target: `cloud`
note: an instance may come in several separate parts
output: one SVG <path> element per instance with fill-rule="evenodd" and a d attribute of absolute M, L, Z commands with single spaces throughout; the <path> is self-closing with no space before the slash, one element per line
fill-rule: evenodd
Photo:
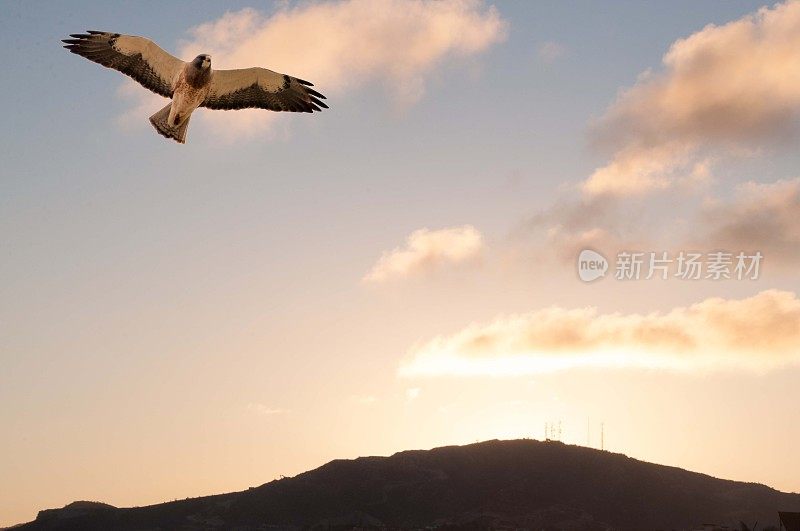
<path fill-rule="evenodd" d="M 800 178 L 766 183 L 747 182 L 738 186 L 732 199 L 725 201 L 717 201 L 705 207 L 698 225 L 707 229 L 702 234 L 702 241 L 715 247 L 734 250 L 761 251 L 768 261 L 788 265 L 796 265 L 800 259 Z"/>
<path fill-rule="evenodd" d="M 581 251 L 588 249 L 604 251 L 618 250 L 630 248 L 638 248 L 636 244 L 631 244 L 629 240 L 622 239 L 607 229 L 598 227 L 584 230 L 572 231 L 566 230 L 562 227 L 556 226 L 549 229 L 547 235 L 548 248 L 555 252 L 555 257 L 559 262 L 574 264 Z"/>
<path fill-rule="evenodd" d="M 666 190 L 677 185 L 692 189 L 709 182 L 711 175 L 709 159 L 696 160 L 694 147 L 685 142 L 672 142 L 667 144 L 643 148 L 639 146 L 629 146 L 618 152 L 610 163 L 596 170 L 592 174 L 582 185 L 582 191 L 588 196 L 619 196 L 636 195 L 646 192 Z"/>
<path fill-rule="evenodd" d="M 794 292 L 767 290 L 745 300 L 711 298 L 687 307 L 677 307 L 666 313 L 599 314 L 596 308 L 565 309 L 553 307 L 519 315 L 502 316 L 487 324 L 474 324 L 451 336 L 440 336 L 413 348 L 399 370 L 401 376 L 515 376 L 548 373 L 576 368 L 641 368 L 686 371 L 733 369 L 762 371 L 785 365 L 800 363 L 800 301 Z"/>
<path fill-rule="evenodd" d="M 566 52 L 566 48 L 560 43 L 552 41 L 548 41 L 540 44 L 537 48 L 537 56 L 543 63 L 550 64 L 562 57 Z"/>
<path fill-rule="evenodd" d="M 702 181 L 709 176 L 708 154 L 717 151 L 751 150 L 766 145 L 775 145 L 797 136 L 800 110 L 800 2 L 789 2 L 763 9 L 722 26 L 709 25 L 687 38 L 676 41 L 663 58 L 663 70 L 657 73 L 645 71 L 633 87 L 623 91 L 594 127 L 593 134 L 596 145 L 612 149 L 613 155 L 609 163 L 595 171 L 583 184 L 583 191 L 589 195 L 606 194 L 631 195 L 663 190 L 683 181 Z"/>
<path fill-rule="evenodd" d="M 539 249 L 538 254 L 555 258 L 561 262 L 573 262 L 581 250 L 589 248 L 600 250 L 617 249 L 631 239 L 630 232 L 639 228 L 641 224 L 632 224 L 628 222 L 633 215 L 624 213 L 630 210 L 630 205 L 621 203 L 619 198 L 608 195 L 587 197 L 580 195 L 576 197 L 560 197 L 550 207 L 535 215 L 525 224 L 526 228 L 544 231 L 543 248 Z"/>
<path fill-rule="evenodd" d="M 800 264 L 800 177 L 771 183 L 746 182 L 736 186 L 731 197 L 700 200 L 670 191 L 656 198 L 626 197 L 607 195 L 562 199 L 530 220 L 526 227 L 543 230 L 545 247 L 539 250 L 564 262 L 573 262 L 582 249 L 591 248 L 612 254 L 625 249 L 678 249 L 743 251 L 750 252 L 760 251 L 771 266 L 795 266 Z M 671 216 L 668 224 L 662 223 L 665 215 Z"/>
<path fill-rule="evenodd" d="M 570 195 L 535 217 L 532 226 L 543 230 L 543 241 L 559 258 L 572 260 L 583 247 L 616 252 L 622 248 L 693 245 L 699 248 L 769 249 L 780 258 L 791 258 L 796 240 L 791 223 L 791 204 L 780 205 L 763 189 L 749 185 L 750 200 L 740 192 L 735 200 L 712 207 L 700 205 L 698 190 L 707 189 L 714 179 L 713 167 L 730 159 L 758 153 L 798 137 L 800 113 L 800 3 L 794 2 L 763 9 L 722 26 L 709 25 L 685 39 L 677 40 L 664 55 L 660 71 L 645 71 L 633 86 L 622 92 L 601 118 L 592 125 L 593 144 L 610 152 L 610 159 L 576 187 L 565 188 Z M 664 232 L 663 216 L 670 215 L 670 223 L 692 223 L 693 232 L 688 238 L 676 230 Z M 758 201 L 766 202 L 760 214 Z"/>
<path fill-rule="evenodd" d="M 592 249 L 610 255 L 625 249 L 652 249 L 655 242 L 659 242 L 657 248 L 666 244 L 660 238 L 666 236 L 667 240 L 682 222 L 681 217 L 694 207 L 694 202 L 687 200 L 686 194 L 676 188 L 656 198 L 638 196 L 625 197 L 609 194 L 595 195 L 573 194 L 562 194 L 549 206 L 527 220 L 517 232 L 525 239 L 530 234 L 535 235 L 534 246 L 537 257 L 560 266 L 566 264 L 573 265 L 582 249 Z M 669 214 L 670 222 L 665 224 L 662 217 Z M 655 205 L 653 199 L 657 199 L 666 205 Z"/>
<path fill-rule="evenodd" d="M 383 254 L 370 271 L 362 278 L 364 282 L 378 283 L 440 268 L 446 265 L 462 263 L 478 256 L 484 247 L 482 234 L 470 225 L 434 230 L 425 228 L 415 231 L 407 238 L 405 246 Z"/>
<path fill-rule="evenodd" d="M 248 67 L 258 65 L 313 81 L 322 92 L 334 100 L 341 98 L 369 83 L 382 82 L 396 104 L 411 105 L 423 96 L 427 80 L 445 61 L 478 55 L 506 38 L 507 24 L 493 6 L 486 6 L 481 0 L 382 0 L 343 0 L 300 4 L 293 7 L 285 4 L 268 14 L 249 8 L 224 14 L 221 18 L 189 29 L 189 38 L 180 44 L 179 57 L 193 57 L 201 52 L 213 55 L 213 67 L 219 69 Z M 258 110 L 244 110 L 233 112 L 200 112 L 198 121 L 210 123 L 218 130 L 237 136 L 259 133 L 268 129 L 275 115 Z"/>

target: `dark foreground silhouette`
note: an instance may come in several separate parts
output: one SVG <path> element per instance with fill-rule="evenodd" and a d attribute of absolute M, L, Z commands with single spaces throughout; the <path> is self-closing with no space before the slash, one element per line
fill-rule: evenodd
<path fill-rule="evenodd" d="M 337 460 L 292 478 L 281 479 L 245 491 L 135 508 L 117 508 L 96 502 L 76 502 L 63 508 L 41 511 L 36 520 L 15 529 L 20 530 L 237 530 L 389 528 L 416 529 L 428 527 L 482 529 L 692 529 L 709 522 L 739 528 L 739 522 L 759 522 L 759 528 L 777 524 L 777 510 L 800 511 L 800 494 L 786 494 L 759 484 L 723 480 L 677 468 L 647 463 L 609 452 L 551 442 L 514 440 L 487 442 L 422 451 L 404 451 L 388 457 L 365 457 L 352 460 Z"/>

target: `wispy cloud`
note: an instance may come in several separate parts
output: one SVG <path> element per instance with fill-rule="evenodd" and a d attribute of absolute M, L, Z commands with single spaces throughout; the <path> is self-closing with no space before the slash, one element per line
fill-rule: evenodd
<path fill-rule="evenodd" d="M 729 200 L 718 200 L 705 206 L 701 215 L 698 226 L 707 228 L 703 231 L 698 231 L 703 243 L 718 248 L 759 250 L 773 263 L 779 263 L 785 265 L 797 265 L 800 260 L 800 178 L 769 183 L 748 182 L 738 186 L 733 197 Z M 696 240 L 689 243 L 697 245 Z"/>
<path fill-rule="evenodd" d="M 384 253 L 373 267 L 363 278 L 363 282 L 378 283 L 441 268 L 447 265 L 462 263 L 478 256 L 484 247 L 483 237 L 471 224 L 459 227 L 431 230 L 425 228 L 415 231 L 407 238 L 405 246 Z"/>
<path fill-rule="evenodd" d="M 544 235 L 542 243 L 546 248 L 539 251 L 543 256 L 552 256 L 560 262 L 573 263 L 581 250 L 588 248 L 603 250 L 623 249 L 644 239 L 644 234 L 648 232 L 645 224 L 641 222 L 641 204 L 636 198 L 622 198 L 610 195 L 594 196 L 579 195 L 564 195 L 554 202 L 552 206 L 534 216 L 525 224 L 526 230 L 543 231 Z M 636 219 L 637 223 L 631 223 L 631 219 Z"/>
<path fill-rule="evenodd" d="M 676 183 L 702 181 L 708 177 L 708 153 L 721 149 L 728 152 L 786 141 L 787 134 L 797 135 L 800 110 L 800 76 L 796 65 L 800 64 L 800 2 L 787 2 L 771 8 L 763 8 L 754 13 L 722 26 L 710 25 L 687 38 L 676 41 L 663 58 L 663 71 L 657 72 L 645 71 L 634 86 L 624 91 L 594 127 L 594 140 L 597 145 L 611 147 L 614 153 L 610 163 L 596 170 L 582 185 L 586 194 L 641 194 L 673 187 Z"/>
<path fill-rule="evenodd" d="M 403 376 L 514 376 L 547 373 L 577 368 L 654 368 L 681 371 L 704 371 L 730 369 L 762 371 L 785 365 L 800 363 L 800 301 L 793 292 L 767 290 L 745 300 L 711 298 L 687 307 L 677 307 L 666 313 L 633 314 L 601 314 L 594 308 L 565 309 L 554 307 L 518 315 L 502 316 L 487 324 L 474 324 L 451 336 L 441 336 L 412 349 L 398 372 Z"/>
<path fill-rule="evenodd" d="M 488 6 L 480 0 L 382 0 L 341 0 L 290 5 L 281 3 L 274 12 L 266 13 L 250 8 L 227 13 L 218 19 L 189 29 L 189 38 L 181 43 L 178 51 L 181 58 L 193 57 L 199 53 L 210 53 L 213 57 L 213 68 L 223 69 L 262 66 L 313 81 L 323 93 L 336 99 L 342 98 L 370 83 L 382 83 L 396 105 L 411 105 L 425 94 L 426 81 L 445 61 L 477 55 L 506 38 L 507 24 L 493 6 Z M 213 125 L 215 131 L 234 137 L 264 132 L 276 118 L 274 114 L 253 110 L 232 112 L 200 112 L 198 121 Z"/>
<path fill-rule="evenodd" d="M 694 249 L 761 252 L 772 266 L 792 267 L 800 264 L 800 177 L 768 183 L 750 181 L 736 185 L 730 197 L 692 197 L 673 191 L 658 197 L 580 196 L 562 200 L 532 218 L 527 225 L 544 231 L 543 244 L 562 262 L 573 263 L 582 249 L 590 248 L 613 253 L 625 249 L 653 249 L 657 248 Z M 668 225 L 659 222 L 664 216 L 655 206 L 669 202 L 672 219 Z"/>

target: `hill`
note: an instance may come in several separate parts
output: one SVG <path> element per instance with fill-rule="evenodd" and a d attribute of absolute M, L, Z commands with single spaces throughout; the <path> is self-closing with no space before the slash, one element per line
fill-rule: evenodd
<path fill-rule="evenodd" d="M 513 439 L 398 453 L 388 457 L 364 457 L 352 460 L 335 460 L 314 470 L 244 491 L 136 508 L 118 508 L 94 502 L 76 502 L 62 509 L 42 511 L 35 521 L 19 526 L 18 530 L 101 530 L 298 529 L 302 528 L 337 529 L 380 527 L 415 529 L 429 527 L 487 529 L 691 529 L 708 522 L 738 527 L 739 520 L 777 526 L 777 510 L 800 511 L 800 494 L 786 494 L 762 485 L 724 480 L 672 467 L 643 462 L 618 454 L 554 442 Z"/>

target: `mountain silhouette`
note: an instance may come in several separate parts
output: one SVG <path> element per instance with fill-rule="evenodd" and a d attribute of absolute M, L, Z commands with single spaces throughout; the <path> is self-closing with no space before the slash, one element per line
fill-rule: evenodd
<path fill-rule="evenodd" d="M 134 508 L 117 508 L 97 502 L 75 502 L 62 509 L 42 510 L 35 521 L 19 526 L 14 530 L 239 530 L 391 528 L 396 529 L 615 529 L 694 529 L 707 522 L 739 528 L 739 521 L 777 526 L 777 510 L 800 511 L 800 494 L 783 493 L 763 485 L 718 479 L 682 469 L 643 462 L 624 455 L 550 441 L 522 440 L 488 442 L 397 453 L 389 457 L 364 457 L 352 460 L 336 460 L 291 478 L 283 478 L 244 491 Z"/>

